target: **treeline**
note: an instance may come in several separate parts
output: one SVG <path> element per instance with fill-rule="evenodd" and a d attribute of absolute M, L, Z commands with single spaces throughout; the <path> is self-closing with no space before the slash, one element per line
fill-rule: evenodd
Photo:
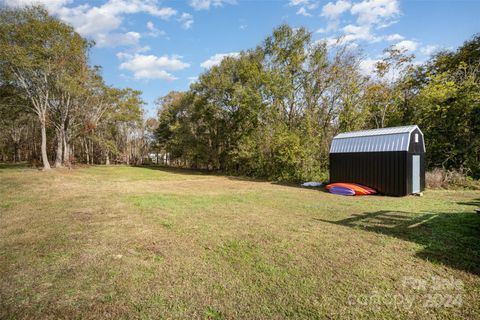
<path fill-rule="evenodd" d="M 99 68 L 89 65 L 88 52 L 93 44 L 83 38 L 70 26 L 51 16 L 42 7 L 31 7 L 23 9 L 12 9 L 4 8 L 0 10 L 0 161 L 29 161 L 35 164 L 42 164 L 44 169 L 49 169 L 52 162 L 56 168 L 76 162 L 91 164 L 116 162 L 125 163 L 140 163 L 148 151 L 148 146 L 145 140 L 145 130 L 140 90 L 114 88 L 105 84 Z"/>
<path fill-rule="evenodd" d="M 171 92 L 157 101 L 159 107 L 157 136 L 158 150 L 169 155 L 172 164 L 192 168 L 201 168 L 270 179 L 296 181 L 326 178 L 328 170 L 328 153 L 332 137 L 339 132 L 382 127 L 418 124 L 425 134 L 428 166 L 459 169 L 474 177 L 480 176 L 480 36 L 475 36 L 455 51 L 441 51 L 421 65 L 415 65 L 413 56 L 393 47 L 386 49 L 382 60 L 376 63 L 373 75 L 367 76 L 361 72 L 362 55 L 340 41 L 337 46 L 329 47 L 324 43 L 313 41 L 310 33 L 303 28 L 294 29 L 282 24 L 258 47 L 241 53 L 238 58 L 225 58 L 221 64 L 212 68 L 200 76 L 187 92 Z"/>

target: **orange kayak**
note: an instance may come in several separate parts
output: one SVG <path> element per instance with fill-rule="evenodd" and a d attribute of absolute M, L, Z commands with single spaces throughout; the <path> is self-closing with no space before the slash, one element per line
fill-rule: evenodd
<path fill-rule="evenodd" d="M 337 187 L 335 186 L 349 188 L 353 190 L 354 191 L 356 195 L 366 195 L 375 194 L 376 192 L 375 190 L 365 186 L 353 183 L 333 183 L 326 186 L 326 189 L 330 189 L 332 187 Z"/>
<path fill-rule="evenodd" d="M 377 192 L 377 191 L 371 188 L 360 184 L 353 183 L 351 184 L 356 185 L 370 192 L 370 194 L 376 194 Z"/>

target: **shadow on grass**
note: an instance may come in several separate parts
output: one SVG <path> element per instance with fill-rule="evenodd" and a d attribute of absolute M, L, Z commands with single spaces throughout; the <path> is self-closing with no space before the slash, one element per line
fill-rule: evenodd
<path fill-rule="evenodd" d="M 473 201 L 462 202 L 458 202 L 456 203 L 462 205 L 466 205 L 480 207 L 480 198 L 476 199 L 471 200 Z"/>
<path fill-rule="evenodd" d="M 219 171 L 215 171 L 203 169 L 196 169 L 182 168 L 162 166 L 152 165 L 142 165 L 134 167 L 149 169 L 160 171 L 168 173 L 186 175 L 199 175 L 224 177 L 230 180 L 235 181 L 241 181 L 257 183 L 271 183 L 269 184 L 308 190 L 314 190 L 328 193 L 329 191 L 323 187 L 327 184 L 325 182 L 323 186 L 317 187 L 304 187 L 299 184 L 301 183 L 288 182 L 276 181 L 272 181 L 264 178 L 260 178 L 244 176 L 239 176 L 229 175 L 225 173 Z"/>
<path fill-rule="evenodd" d="M 381 211 L 358 214 L 346 219 L 337 221 L 331 221 L 320 219 L 315 220 L 377 233 L 416 243 L 424 247 L 416 256 L 426 260 L 438 263 L 475 274 L 480 276 L 480 215 L 472 212 L 444 213 L 425 213 L 419 216 L 408 212 Z"/>
<path fill-rule="evenodd" d="M 134 166 L 134 167 L 147 169 L 159 171 L 168 173 L 186 175 L 209 175 L 216 176 L 221 175 L 221 174 L 215 171 L 208 170 L 204 169 L 192 169 L 186 168 L 170 167 L 166 166 L 150 165 L 137 165 L 139 166 Z"/>
<path fill-rule="evenodd" d="M 244 176 L 237 176 L 229 175 L 223 172 L 211 170 L 203 169 L 181 168 L 175 167 L 151 165 L 140 165 L 135 167 L 148 169 L 170 173 L 174 174 L 191 175 L 202 175 L 221 176 L 227 178 L 231 180 L 243 181 L 254 182 L 269 182 L 273 184 L 278 184 L 292 186 L 297 186 L 292 183 L 282 183 L 272 182 L 265 179 L 248 177 Z"/>

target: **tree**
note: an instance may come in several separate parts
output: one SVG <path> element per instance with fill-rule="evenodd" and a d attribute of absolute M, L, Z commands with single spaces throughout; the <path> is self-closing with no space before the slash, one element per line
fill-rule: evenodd
<path fill-rule="evenodd" d="M 338 128 L 361 128 L 365 121 L 361 102 L 365 80 L 359 71 L 359 61 L 356 54 L 343 47 L 333 54 L 331 59 L 324 44 L 313 44 L 309 32 L 302 28 L 295 30 L 283 24 L 257 48 L 243 52 L 237 57 L 224 58 L 221 63 L 202 74 L 186 93 L 173 92 L 158 100 L 161 107 L 157 132 L 158 142 L 178 165 L 284 180 L 298 180 L 324 177 L 328 162 L 329 139 Z"/>
<path fill-rule="evenodd" d="M 47 11 L 40 7 L 28 7 L 24 9 L 0 9 L 0 61 L 3 72 L 2 78 L 9 79 L 18 87 L 22 89 L 31 102 L 28 106 L 32 108 L 37 116 L 41 126 L 41 151 L 44 170 L 50 169 L 47 151 L 47 143 L 46 130 L 48 113 L 59 100 L 57 89 L 62 85 L 71 63 L 76 61 L 77 55 L 84 54 L 85 42 L 71 27 L 48 15 Z"/>
<path fill-rule="evenodd" d="M 142 163 L 145 152 L 143 124 L 143 112 L 142 107 L 144 103 L 140 96 L 142 92 L 128 88 L 125 89 L 121 89 L 116 92 L 114 100 L 114 107 L 108 116 L 109 116 L 109 123 L 115 126 L 115 133 L 114 137 L 117 147 L 122 150 L 123 159 L 126 164 L 130 164 L 132 158 L 137 165 Z"/>
<path fill-rule="evenodd" d="M 18 89 L 5 83 L 3 86 L 0 86 L 0 136 L 4 142 L 4 144 L 14 163 L 18 161 L 22 161 L 21 150 L 21 145 L 27 141 L 27 135 L 29 130 L 29 126 L 32 119 L 31 115 L 25 107 L 29 102 Z M 4 153 L 2 158 L 5 158 Z"/>
<path fill-rule="evenodd" d="M 70 119 L 77 110 L 73 108 L 82 108 L 82 93 L 84 93 L 84 86 L 87 80 L 88 74 L 88 68 L 86 58 L 86 51 L 88 48 L 88 43 L 77 34 L 71 39 L 71 43 L 65 47 L 65 51 L 61 55 L 66 59 L 61 61 L 62 65 L 57 76 L 54 91 L 56 99 L 52 102 L 52 119 L 55 126 L 57 139 L 57 145 L 55 167 L 61 167 L 64 163 L 68 163 L 69 159 L 68 139 L 67 132 Z"/>
<path fill-rule="evenodd" d="M 426 145 L 428 149 L 427 162 L 430 167 L 442 167 L 448 169 L 454 168 L 468 170 L 470 174 L 476 177 L 480 177 L 480 132 L 479 128 L 480 118 L 480 80 L 473 70 L 469 69 L 466 64 L 460 64 L 457 69 L 431 75 L 428 84 L 423 87 L 416 99 L 416 103 L 421 106 L 417 118 L 427 136 Z"/>
<path fill-rule="evenodd" d="M 372 122 L 378 128 L 382 128 L 395 121 L 394 119 L 398 118 L 401 112 L 408 112 L 408 96 L 403 94 L 407 92 L 407 77 L 412 71 L 413 67 L 412 63 L 414 56 L 406 53 L 406 50 L 399 49 L 394 47 L 390 47 L 384 51 L 384 58 L 375 64 L 375 76 L 366 89 L 367 104 L 369 104 Z M 402 99 L 404 99 L 404 110 L 400 109 Z"/>
<path fill-rule="evenodd" d="M 287 25 L 281 25 L 273 31 L 273 35 L 267 38 L 264 42 L 265 62 L 268 75 L 267 85 L 272 95 L 272 101 L 275 107 L 287 121 L 289 126 L 292 127 L 296 125 L 303 108 L 302 100 L 303 88 L 302 84 L 306 75 L 303 65 L 307 59 L 306 47 L 311 43 L 311 35 L 305 28 L 293 29 Z"/>
<path fill-rule="evenodd" d="M 30 114 L 34 112 L 40 125 L 42 160 L 45 169 L 50 169 L 50 164 L 47 149 L 55 149 L 55 168 L 79 160 L 90 164 L 104 162 L 108 163 L 111 155 L 120 156 L 124 159 L 115 161 L 129 163 L 132 157 L 137 164 L 141 162 L 146 152 L 146 143 L 143 129 L 141 92 L 130 88 L 122 89 L 113 88 L 105 83 L 102 77 L 100 67 L 90 67 L 88 63 L 88 51 L 91 44 L 74 31 L 72 27 L 48 15 L 47 11 L 40 7 L 28 7 L 23 9 L 1 9 L 0 15 L 0 110 L 8 121 L 0 124 L 5 128 L 2 141 L 13 146 L 14 160 L 19 159 L 22 139 L 27 140 L 26 135 L 32 138 L 28 143 L 32 155 L 36 154 L 36 127 L 32 123 Z M 2 148 L 2 157 L 7 149 L 10 154 L 10 147 Z M 51 142 L 55 136 L 55 145 Z"/>

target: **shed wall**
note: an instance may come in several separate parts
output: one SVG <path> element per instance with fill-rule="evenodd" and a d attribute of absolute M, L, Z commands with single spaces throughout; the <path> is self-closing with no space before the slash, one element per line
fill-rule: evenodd
<path fill-rule="evenodd" d="M 399 151 L 395 152 L 366 152 L 344 153 L 330 153 L 330 183 L 341 182 L 352 182 L 362 184 L 373 188 L 383 194 L 395 196 L 403 196 L 411 193 L 411 154 L 405 151 Z M 423 167 L 423 153 L 421 156 L 421 164 Z"/>

